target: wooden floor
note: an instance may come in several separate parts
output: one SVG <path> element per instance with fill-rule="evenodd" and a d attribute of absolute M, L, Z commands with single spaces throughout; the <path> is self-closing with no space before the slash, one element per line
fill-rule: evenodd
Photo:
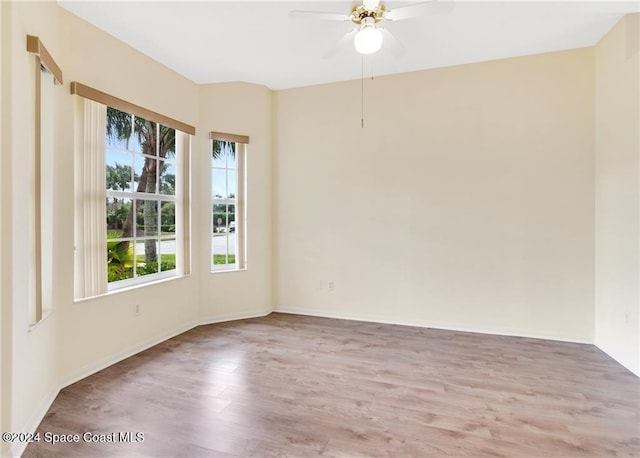
<path fill-rule="evenodd" d="M 593 346 L 538 340 L 277 314 L 268 317 L 199 327 L 100 372 L 61 391 L 39 428 L 39 433 L 78 434 L 144 433 L 144 442 L 84 443 L 52 445 L 42 442 L 29 444 L 24 456 L 276 457 L 438 457 L 442 456 L 569 457 L 640 456 L 640 380 Z"/>

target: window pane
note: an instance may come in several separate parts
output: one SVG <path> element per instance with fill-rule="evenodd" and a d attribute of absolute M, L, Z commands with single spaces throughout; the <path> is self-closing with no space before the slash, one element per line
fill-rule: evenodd
<path fill-rule="evenodd" d="M 145 258 L 145 245 L 144 240 L 136 240 L 134 244 L 134 242 L 132 242 L 132 251 L 134 247 L 135 249 L 135 258 L 136 262 L 143 262 Z M 133 259 L 133 254 L 132 256 L 132 261 Z"/>
<path fill-rule="evenodd" d="M 107 272 L 108 282 L 118 281 L 134 277 L 132 259 L 132 252 L 131 243 L 126 241 L 113 241 L 108 238 L 106 243 L 107 255 Z"/>
<path fill-rule="evenodd" d="M 226 185 L 226 170 L 214 169 L 212 171 L 212 193 L 214 198 L 227 198 Z"/>
<path fill-rule="evenodd" d="M 222 204 L 214 204 L 213 207 L 212 217 L 213 229 L 214 234 L 220 233 L 225 231 L 226 227 L 226 205 Z"/>
<path fill-rule="evenodd" d="M 161 226 L 160 231 L 163 236 L 170 235 L 175 236 L 175 202 L 161 202 Z"/>
<path fill-rule="evenodd" d="M 175 163 L 160 160 L 160 184 L 159 193 L 167 195 L 175 195 Z"/>
<path fill-rule="evenodd" d="M 124 237 L 123 232 L 127 218 L 131 209 L 132 203 L 132 199 L 128 198 L 114 198 L 110 197 L 106 199 L 106 203 L 107 229 L 108 233 L 114 232 L 115 233 L 119 233 L 118 237 Z M 132 234 L 127 235 L 131 236 Z"/>
<path fill-rule="evenodd" d="M 212 207 L 212 228 L 214 234 L 221 232 L 222 228 L 226 226 L 225 216 L 226 206 L 223 204 L 214 204 Z"/>
<path fill-rule="evenodd" d="M 162 271 L 175 270 L 176 266 L 176 239 L 163 239 L 160 243 L 160 257 L 161 261 L 160 270 Z"/>
<path fill-rule="evenodd" d="M 226 151 L 227 163 L 227 168 L 231 168 L 233 169 L 237 168 L 236 153 L 236 144 L 234 143 L 230 143 L 232 144 L 227 145 Z"/>
<path fill-rule="evenodd" d="M 151 156 L 157 156 L 157 130 L 156 123 L 138 117 L 134 117 L 134 124 L 135 134 L 133 137 L 132 148 L 135 152 Z"/>
<path fill-rule="evenodd" d="M 230 264 L 235 264 L 236 246 L 236 237 L 235 214 L 235 205 L 227 205 L 227 219 L 228 223 L 227 232 L 227 247 L 226 247 L 228 256 L 227 263 Z"/>
<path fill-rule="evenodd" d="M 132 184 L 132 163 L 133 157 L 130 153 L 107 149 L 106 154 L 106 189 L 120 191 L 130 191 Z"/>
<path fill-rule="evenodd" d="M 136 163 L 135 170 L 139 177 L 138 181 L 139 185 L 137 191 L 153 194 L 156 194 L 157 172 L 157 160 L 152 158 L 148 158 L 137 154 L 135 158 Z"/>
<path fill-rule="evenodd" d="M 143 189 L 138 189 L 141 176 L 143 177 L 143 171 L 145 162 L 145 158 L 139 155 L 134 155 L 134 170 L 135 176 L 134 174 L 135 185 L 132 190 L 134 192 L 143 192 Z M 146 175 L 145 173 L 144 178 L 146 181 Z"/>
<path fill-rule="evenodd" d="M 116 232 L 120 233 L 119 237 L 130 237 L 134 234 L 123 234 L 129 213 L 132 211 L 131 206 L 134 200 L 127 198 L 107 197 L 107 232 Z"/>
<path fill-rule="evenodd" d="M 236 221 L 235 216 L 235 205 L 228 205 L 227 208 L 228 232 L 232 233 L 235 232 L 236 225 L 235 222 Z"/>
<path fill-rule="evenodd" d="M 228 186 L 228 190 L 227 188 L 229 198 L 236 198 L 237 194 L 237 175 L 235 170 L 228 170 L 227 174 Z"/>
<path fill-rule="evenodd" d="M 227 252 L 228 234 L 224 233 L 220 233 L 213 236 L 213 264 L 216 265 L 227 264 Z"/>
<path fill-rule="evenodd" d="M 121 111 L 111 107 L 107 107 L 107 115 L 106 140 L 107 146 L 111 146 L 123 149 L 127 149 L 127 146 L 131 146 L 129 142 L 132 132 L 132 115 Z"/>
<path fill-rule="evenodd" d="M 157 273 L 159 268 L 157 260 L 158 260 L 158 242 L 154 239 L 148 239 L 143 242 L 137 244 L 136 251 L 136 268 L 138 276 L 142 276 Z M 141 249 L 142 253 L 138 254 Z"/>
<path fill-rule="evenodd" d="M 136 200 L 136 237 L 154 236 L 158 236 L 158 202 L 151 200 Z"/>
<path fill-rule="evenodd" d="M 160 125 L 159 129 L 158 146 L 158 153 L 161 158 L 173 158 L 175 155 L 175 129 L 166 126 Z"/>
<path fill-rule="evenodd" d="M 224 151 L 224 142 L 213 140 L 212 143 L 212 167 L 225 168 L 226 166 L 226 155 Z"/>

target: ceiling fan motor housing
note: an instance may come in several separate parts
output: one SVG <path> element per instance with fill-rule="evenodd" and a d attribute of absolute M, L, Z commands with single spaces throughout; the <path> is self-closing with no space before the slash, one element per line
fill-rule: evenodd
<path fill-rule="evenodd" d="M 359 26 L 363 24 L 363 22 L 370 22 L 366 20 L 369 18 L 372 20 L 372 24 L 376 24 L 382 21 L 384 17 L 386 10 L 383 3 L 379 3 L 376 9 L 372 10 L 369 10 L 362 4 L 354 6 L 351 13 L 351 21 L 355 24 Z"/>

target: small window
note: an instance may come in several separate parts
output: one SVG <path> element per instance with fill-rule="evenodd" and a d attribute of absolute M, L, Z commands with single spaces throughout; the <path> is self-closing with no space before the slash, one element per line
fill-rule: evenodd
<path fill-rule="evenodd" d="M 40 99 L 41 103 L 40 150 L 39 166 L 40 184 L 39 208 L 40 228 L 40 251 L 41 299 L 41 317 L 45 317 L 52 311 L 53 281 L 53 225 L 54 191 L 53 178 L 55 145 L 54 122 L 55 118 L 54 87 L 54 77 L 45 66 L 41 66 L 41 90 Z"/>
<path fill-rule="evenodd" d="M 56 138 L 55 129 L 55 84 L 62 85 L 62 72 L 37 36 L 27 35 L 27 51 L 35 54 L 35 153 L 33 157 L 33 206 L 29 211 L 34 217 L 34 224 L 30 229 L 33 258 L 29 260 L 31 265 L 29 276 L 33 280 L 28 307 L 29 324 L 34 325 L 52 312 L 53 308 L 53 233 L 54 171 Z"/>
<path fill-rule="evenodd" d="M 245 206 L 245 153 L 246 145 L 235 141 L 212 139 L 211 154 L 212 236 L 212 271 L 240 270 L 246 268 L 245 239 L 246 234 L 244 210 Z"/>

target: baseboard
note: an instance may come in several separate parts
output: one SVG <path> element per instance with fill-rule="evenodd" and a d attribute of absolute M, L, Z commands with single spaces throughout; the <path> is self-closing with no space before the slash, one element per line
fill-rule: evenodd
<path fill-rule="evenodd" d="M 26 433 L 34 433 L 44 418 L 60 391 L 64 388 L 104 369 L 120 362 L 125 359 L 199 326 L 243 319 L 263 317 L 272 313 L 271 309 L 233 314 L 211 316 L 191 321 L 126 350 L 104 358 L 99 361 L 85 366 L 63 380 L 59 387 L 52 391 L 22 430 Z M 28 443 L 15 443 L 11 451 L 12 456 L 19 457 L 23 454 Z"/>
<path fill-rule="evenodd" d="M 631 373 L 640 378 L 640 368 L 633 368 L 629 362 L 618 358 L 611 352 L 606 349 L 602 346 L 596 343 L 595 346 L 601 351 L 631 372 Z"/>
<path fill-rule="evenodd" d="M 50 392 L 50 393 L 41 404 L 35 413 L 27 422 L 21 432 L 29 434 L 35 432 L 47 413 L 61 389 L 57 388 Z M 25 452 L 28 442 L 14 442 L 11 448 L 11 456 L 18 458 Z"/>
<path fill-rule="evenodd" d="M 90 364 L 82 368 L 64 380 L 60 389 L 64 388 L 95 373 L 121 361 L 192 329 L 198 326 L 236 320 L 260 317 L 266 316 L 271 313 L 271 309 L 254 312 L 247 312 L 235 314 L 219 315 L 198 319 L 182 325 L 162 334 L 134 347 L 103 359 L 98 362 Z"/>
<path fill-rule="evenodd" d="M 246 319 L 263 317 L 269 315 L 273 310 L 270 308 L 257 311 L 253 311 L 234 314 L 218 315 L 211 316 L 200 319 L 198 325 L 205 325 L 233 321 Z"/>
<path fill-rule="evenodd" d="M 500 328 L 491 328 L 462 325 L 458 323 L 452 323 L 422 320 L 394 319 L 384 316 L 309 309 L 302 309 L 283 307 L 275 307 L 273 312 L 339 319 L 389 324 L 407 326 L 411 326 L 456 331 L 495 335 L 518 337 L 541 339 L 584 344 L 593 344 L 592 340 L 580 337 L 549 334 L 542 332 L 538 333 L 524 332 L 516 329 Z"/>
<path fill-rule="evenodd" d="M 185 332 L 199 325 L 199 321 L 195 320 L 182 325 L 126 350 L 102 359 L 97 362 L 89 364 L 85 366 L 66 378 L 62 383 L 60 389 L 64 388 L 123 360 L 150 348 L 158 344 Z"/>
<path fill-rule="evenodd" d="M 45 399 L 36 413 L 27 423 L 21 432 L 34 433 L 42 421 L 61 390 L 66 387 L 74 383 L 100 371 L 121 361 L 191 329 L 200 324 L 197 322 L 191 322 L 178 327 L 168 332 L 164 333 L 125 351 L 115 354 L 83 367 L 62 381 L 59 387 L 51 392 L 49 396 Z M 11 451 L 12 456 L 19 457 L 23 454 L 28 444 L 25 442 L 20 442 L 15 444 Z"/>

